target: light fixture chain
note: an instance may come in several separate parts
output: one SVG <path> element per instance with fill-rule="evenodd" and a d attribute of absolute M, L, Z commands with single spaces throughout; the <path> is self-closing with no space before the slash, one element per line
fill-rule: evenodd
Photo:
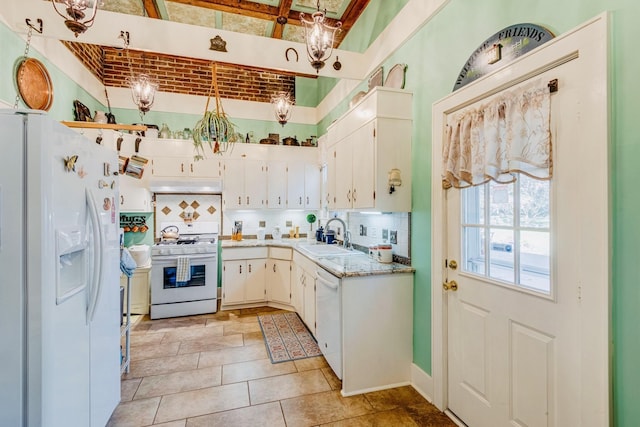
<path fill-rule="evenodd" d="M 28 31 L 27 36 L 26 45 L 23 57 L 23 61 L 24 60 L 28 57 L 32 35 L 33 29 L 30 25 Z M 19 92 L 16 92 L 16 95 L 14 105 L 14 109 L 17 109 L 19 104 L 20 96 Z M 25 68 L 21 66 L 20 73 L 23 73 L 24 69 Z M 20 80 L 20 76 L 18 76 L 18 80 Z"/>

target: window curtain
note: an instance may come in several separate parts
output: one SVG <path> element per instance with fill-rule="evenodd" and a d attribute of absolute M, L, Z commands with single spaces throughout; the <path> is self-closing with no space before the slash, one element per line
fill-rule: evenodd
<path fill-rule="evenodd" d="M 545 81 L 501 93 L 488 102 L 449 115 L 446 127 L 443 148 L 443 185 L 445 189 L 453 187 L 461 188 L 483 184 L 491 180 L 501 183 L 514 182 L 516 173 L 524 173 L 534 178 L 543 180 L 552 178 L 552 153 L 550 123 L 550 91 Z"/>

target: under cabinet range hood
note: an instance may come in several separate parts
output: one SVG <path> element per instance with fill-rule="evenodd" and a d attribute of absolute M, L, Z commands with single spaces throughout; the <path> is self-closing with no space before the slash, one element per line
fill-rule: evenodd
<path fill-rule="evenodd" d="M 166 179 L 156 179 L 152 178 L 150 182 L 150 191 L 154 193 L 174 193 L 197 194 L 201 194 L 222 193 L 222 180 L 214 178 Z"/>

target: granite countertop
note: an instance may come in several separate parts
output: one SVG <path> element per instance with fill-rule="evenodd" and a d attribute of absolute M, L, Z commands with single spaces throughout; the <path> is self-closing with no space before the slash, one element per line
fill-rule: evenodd
<path fill-rule="evenodd" d="M 312 244 L 325 245 L 305 239 L 260 240 L 254 239 L 245 239 L 241 241 L 221 240 L 221 249 L 230 248 L 265 247 L 281 247 L 294 249 L 299 253 L 334 275 L 343 278 L 385 274 L 414 273 L 416 268 L 398 263 L 381 263 L 371 258 L 366 254 L 356 251 L 343 255 L 326 255 L 318 256 L 310 254 L 305 250 L 300 248 L 302 244 L 307 245 Z"/>

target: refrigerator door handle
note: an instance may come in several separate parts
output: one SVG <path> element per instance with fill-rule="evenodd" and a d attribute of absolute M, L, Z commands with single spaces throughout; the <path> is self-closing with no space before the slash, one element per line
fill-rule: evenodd
<path fill-rule="evenodd" d="M 102 282 L 101 277 L 102 275 L 103 237 L 98 210 L 95 199 L 91 190 L 87 188 L 86 193 L 89 216 L 92 224 L 94 251 L 94 266 L 92 274 L 92 279 L 87 310 L 87 323 L 93 321 L 100 297 Z"/>

